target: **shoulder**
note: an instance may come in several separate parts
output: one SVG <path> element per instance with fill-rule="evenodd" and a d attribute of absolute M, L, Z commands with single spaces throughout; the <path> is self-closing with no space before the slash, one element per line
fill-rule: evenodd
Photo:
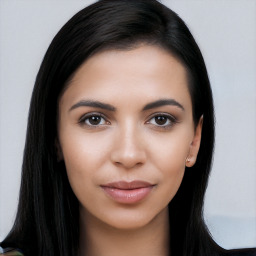
<path fill-rule="evenodd" d="M 7 248 L 3 249 L 0 247 L 0 256 L 24 256 L 24 255 L 20 250 L 11 248 Z"/>
<path fill-rule="evenodd" d="M 230 250 L 226 251 L 226 253 L 222 255 L 225 256 L 256 256 L 256 248 L 250 248 L 248 249 L 238 249 Z"/>

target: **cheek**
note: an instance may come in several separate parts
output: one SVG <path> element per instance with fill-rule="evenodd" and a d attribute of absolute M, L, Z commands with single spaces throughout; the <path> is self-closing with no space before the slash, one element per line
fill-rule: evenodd
<path fill-rule="evenodd" d="M 190 147 L 190 137 L 186 133 L 182 133 L 178 134 L 174 133 L 170 135 L 164 136 L 159 140 L 159 138 L 151 138 L 151 146 L 148 148 L 151 148 L 150 157 L 154 162 L 154 166 L 158 166 L 158 169 L 163 170 L 168 170 L 168 173 L 174 173 L 184 169 L 185 167 L 185 160 L 188 155 Z"/>
<path fill-rule="evenodd" d="M 175 154 L 170 153 L 167 157 L 162 156 L 163 161 L 159 164 L 159 168 L 161 171 L 162 179 L 160 185 L 162 184 L 163 188 L 163 191 L 169 199 L 170 200 L 173 198 L 177 191 L 178 190 L 183 178 L 185 170 L 185 165 L 184 154 L 179 155 L 174 153 Z M 169 158 L 169 161 L 165 160 Z"/>
<path fill-rule="evenodd" d="M 104 137 L 99 135 L 95 136 L 92 134 L 86 134 L 83 130 L 76 132 L 73 131 L 69 133 L 68 130 L 62 134 L 61 139 L 61 146 L 65 163 L 68 171 L 77 172 L 83 172 L 99 165 L 106 159 L 108 145 Z"/>
<path fill-rule="evenodd" d="M 171 160 L 167 162 L 163 162 L 161 166 L 158 167 L 161 168 L 161 172 L 162 178 L 158 185 L 158 190 L 159 194 L 158 195 L 158 200 L 155 204 L 159 204 L 159 208 L 162 205 L 167 206 L 172 200 L 176 194 L 181 184 L 184 175 L 185 169 L 185 165 L 183 161 L 174 161 L 169 158 Z M 159 199 L 160 197 L 161 199 L 160 201 Z"/>
<path fill-rule="evenodd" d="M 184 136 L 171 136 L 167 137 L 160 143 L 154 143 L 155 147 L 151 152 L 151 158 L 154 165 L 158 168 L 159 172 L 161 178 L 159 184 L 161 189 L 162 197 L 165 198 L 167 203 L 173 198 L 179 188 L 183 178 L 185 169 L 185 160 L 188 154 L 189 150 L 190 142 L 189 137 L 184 134 Z"/>
<path fill-rule="evenodd" d="M 61 146 L 67 173 L 70 184 L 75 194 L 84 193 L 89 187 L 90 189 L 97 174 L 97 171 L 100 169 L 106 158 L 106 150 L 101 150 L 103 149 L 102 145 L 97 137 L 93 136 L 85 136 L 83 132 L 76 132 L 69 133 L 67 130 L 60 138 L 61 142 Z"/>
<path fill-rule="evenodd" d="M 104 178 L 102 172 L 108 163 L 109 159 L 109 156 L 112 140 L 109 139 L 110 135 L 107 131 L 100 133 L 89 132 L 82 129 L 74 129 L 72 126 L 71 128 L 67 125 L 60 135 L 61 147 L 68 177 L 71 187 L 76 196 L 81 203 L 90 202 L 94 196 L 92 193 L 99 190 L 99 189 L 96 185 Z"/>

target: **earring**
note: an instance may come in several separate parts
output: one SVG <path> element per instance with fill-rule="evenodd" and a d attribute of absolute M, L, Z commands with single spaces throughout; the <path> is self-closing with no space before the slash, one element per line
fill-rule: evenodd
<path fill-rule="evenodd" d="M 186 163 L 189 163 L 191 161 L 189 157 L 186 158 Z"/>

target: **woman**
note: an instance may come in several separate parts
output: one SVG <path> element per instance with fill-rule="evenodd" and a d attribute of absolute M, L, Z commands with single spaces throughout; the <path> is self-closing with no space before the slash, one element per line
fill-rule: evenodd
<path fill-rule="evenodd" d="M 150 0 L 102 0 L 82 10 L 69 21 L 55 37 L 47 52 L 37 77 L 31 102 L 23 166 L 22 181 L 18 211 L 14 227 L 1 246 L 18 248 L 26 255 L 139 255 L 255 255 L 255 250 L 234 251 L 228 252 L 218 246 L 211 238 L 204 223 L 202 214 L 203 200 L 210 170 L 214 143 L 214 120 L 211 90 L 203 58 L 197 45 L 185 24 L 177 15 L 156 1 Z"/>

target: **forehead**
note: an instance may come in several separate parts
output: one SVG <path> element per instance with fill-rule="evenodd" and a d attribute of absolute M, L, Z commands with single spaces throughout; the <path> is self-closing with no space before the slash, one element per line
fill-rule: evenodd
<path fill-rule="evenodd" d="M 178 100 L 187 102 L 189 106 L 191 103 L 188 87 L 187 72 L 183 65 L 173 56 L 168 52 L 160 47 L 149 45 L 144 45 L 130 50 L 109 50 L 95 54 L 84 62 L 74 74 L 61 99 L 62 101 L 67 98 L 78 99 L 80 97 L 86 97 L 106 100 L 107 99 L 113 100 L 125 94 L 130 96 L 130 100 L 133 98 L 139 100 L 143 99 L 154 100 L 158 98 L 169 97 L 175 96 Z"/>

